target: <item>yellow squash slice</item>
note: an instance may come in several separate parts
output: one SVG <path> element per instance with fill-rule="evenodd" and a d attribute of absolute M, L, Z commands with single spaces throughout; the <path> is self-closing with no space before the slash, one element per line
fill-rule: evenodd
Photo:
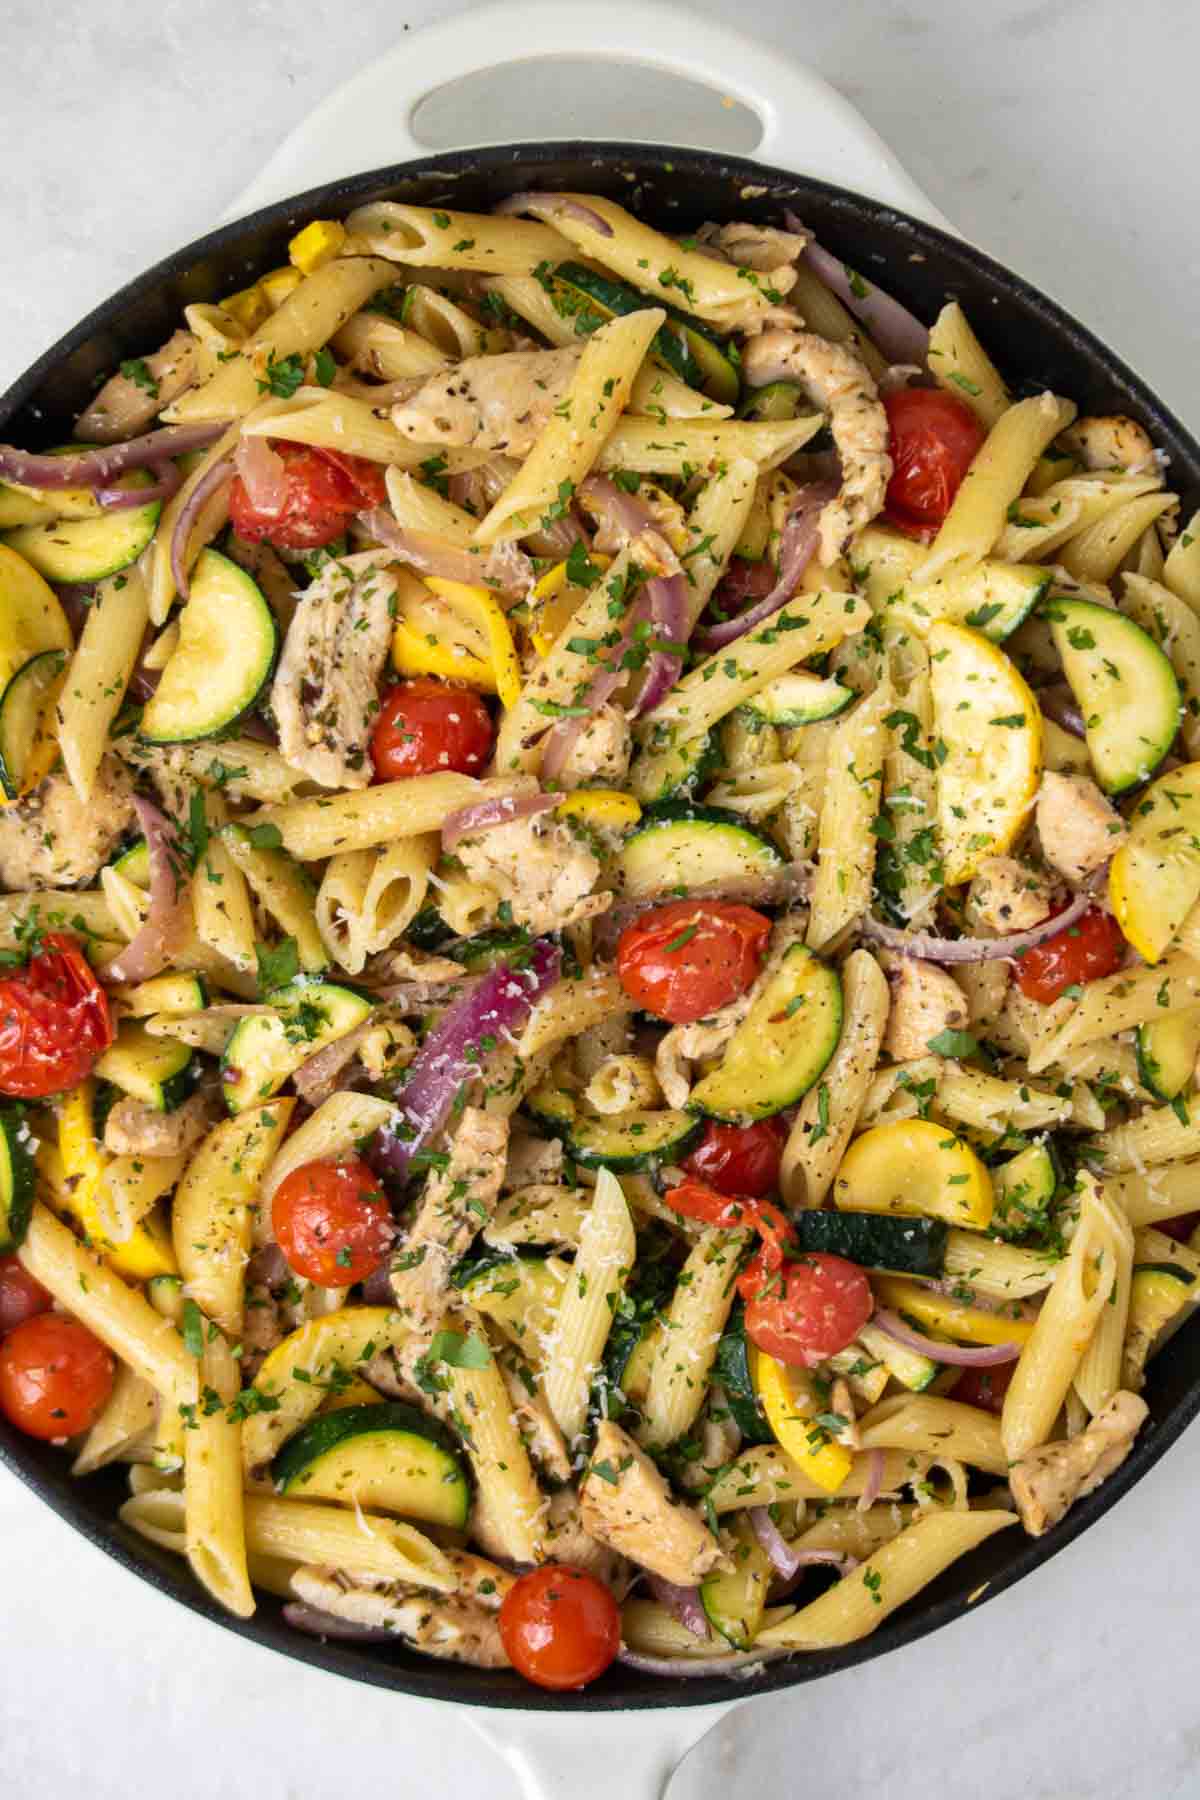
<path fill-rule="evenodd" d="M 1110 870 L 1109 893 L 1115 915 L 1125 937 L 1148 963 L 1157 963 L 1168 949 L 1188 913 L 1200 897 L 1200 763 L 1191 763 L 1157 779 L 1137 805 L 1130 823 L 1130 835 L 1116 853 Z"/>

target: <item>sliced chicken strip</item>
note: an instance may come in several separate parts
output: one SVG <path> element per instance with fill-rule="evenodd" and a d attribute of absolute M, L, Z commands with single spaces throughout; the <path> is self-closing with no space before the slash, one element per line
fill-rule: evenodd
<path fill-rule="evenodd" d="M 691 1586 L 711 1570 L 731 1568 L 730 1560 L 695 1508 L 677 1499 L 655 1465 L 626 1432 L 609 1420 L 598 1426 L 592 1459 L 579 1491 L 581 1521 L 588 1534 L 667 1581 Z"/>
<path fill-rule="evenodd" d="M 288 763 L 328 788 L 366 788 L 373 774 L 367 745 L 378 704 L 378 683 L 392 637 L 392 603 L 397 591 L 396 579 L 372 555 L 364 568 L 359 557 L 333 561 L 301 598 L 290 626 L 272 688 L 272 705 L 279 731 L 280 752 Z"/>
<path fill-rule="evenodd" d="M 571 348 L 555 350 L 519 351 L 466 359 L 447 370 L 435 373 L 408 399 L 392 409 L 392 422 L 401 435 L 417 443 L 507 452 L 514 457 L 524 457 L 565 396 L 582 352 Z"/>
<path fill-rule="evenodd" d="M 1093 1418 L 1090 1425 L 1072 1439 L 1043 1444 L 1015 1462 L 1009 1470 L 1010 1487 L 1027 1532 L 1037 1537 L 1058 1522 L 1076 1500 L 1095 1490 L 1123 1462 L 1150 1410 L 1142 1398 L 1124 1390 L 1117 1392 Z"/>

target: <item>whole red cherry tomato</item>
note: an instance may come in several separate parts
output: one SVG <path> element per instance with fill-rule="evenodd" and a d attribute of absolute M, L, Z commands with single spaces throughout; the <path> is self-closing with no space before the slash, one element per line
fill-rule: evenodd
<path fill-rule="evenodd" d="M 808 1253 L 772 1268 L 765 1250 L 757 1255 L 738 1279 L 738 1288 L 745 1301 L 745 1330 L 758 1348 L 782 1363 L 808 1367 L 848 1347 L 871 1316 L 874 1300 L 867 1277 L 859 1266 L 839 1256 L 825 1253 Z"/>
<path fill-rule="evenodd" d="M 744 905 L 681 900 L 654 909 L 626 927 L 618 942 L 617 970 L 623 988 L 639 1007 L 673 1024 L 691 1023 L 715 1012 L 745 992 L 759 974 L 771 924 L 764 915 Z"/>
<path fill-rule="evenodd" d="M 266 540 L 281 548 L 301 551 L 324 547 L 342 534 L 354 513 L 385 503 L 386 491 L 382 469 L 365 459 L 278 440 L 272 447 L 284 462 L 285 483 L 280 506 L 271 509 L 253 501 L 240 475 L 234 476 L 229 495 L 230 520 L 236 535 L 248 541 Z"/>
<path fill-rule="evenodd" d="M 0 979 L 0 1093 L 37 1099 L 71 1087 L 87 1077 L 99 1056 L 113 1041 L 114 1029 L 107 997 L 73 936 L 51 932 L 41 938 L 41 948 L 20 971 Z"/>
<path fill-rule="evenodd" d="M 954 1400 L 971 1404 L 998 1415 L 1003 1411 L 1004 1398 L 1016 1367 L 1015 1361 L 987 1368 L 965 1370 L 953 1388 L 952 1395 Z"/>
<path fill-rule="evenodd" d="M 619 1608 L 610 1590 L 594 1574 L 570 1565 L 547 1564 L 519 1577 L 504 1599 L 498 1620 L 502 1644 L 513 1666 L 530 1682 L 551 1690 L 576 1689 L 597 1678 L 610 1666 L 620 1648 L 621 1626 Z"/>
<path fill-rule="evenodd" d="M 921 537 L 932 536 L 947 514 L 968 467 L 985 439 L 985 430 L 968 405 L 941 389 L 899 388 L 883 396 L 888 419 L 893 472 L 887 490 L 885 508 L 889 519 L 908 534 Z"/>
<path fill-rule="evenodd" d="M 10 1422 L 29 1435 L 44 1440 L 68 1438 L 90 1428 L 111 1394 L 116 1366 L 114 1356 L 89 1330 L 77 1321 L 60 1314 L 44 1312 L 17 1325 L 0 1344 L 0 1409 Z"/>
<path fill-rule="evenodd" d="M 484 702 L 474 693 L 433 678 L 419 678 L 398 683 L 385 694 L 372 734 L 371 753 L 377 782 L 448 770 L 477 775 L 487 761 L 492 747 L 493 724 Z"/>
<path fill-rule="evenodd" d="M 1115 920 L 1099 907 L 1089 909 L 1075 924 L 1026 951 L 1019 958 L 1016 977 L 1018 985 L 1026 997 L 1044 1004 L 1052 1003 L 1069 987 L 1108 975 L 1120 968 L 1125 954 L 1125 940 Z"/>
<path fill-rule="evenodd" d="M 277 1242 L 292 1269 L 303 1278 L 326 1287 L 348 1286 L 364 1280 L 383 1265 L 394 1236 L 389 1206 L 375 1175 L 364 1162 L 350 1157 L 336 1162 L 311 1162 L 292 1171 L 277 1188 L 272 1204 L 272 1222 Z"/>
<path fill-rule="evenodd" d="M 707 1121 L 701 1142 L 684 1160 L 682 1166 L 691 1175 L 724 1193 L 745 1197 L 760 1198 L 777 1189 L 780 1164 L 786 1132 L 777 1119 L 770 1118 L 744 1126 Z"/>
<path fill-rule="evenodd" d="M 0 1256 L 0 1339 L 27 1319 L 50 1309 L 52 1296 L 26 1271 L 16 1255 Z"/>

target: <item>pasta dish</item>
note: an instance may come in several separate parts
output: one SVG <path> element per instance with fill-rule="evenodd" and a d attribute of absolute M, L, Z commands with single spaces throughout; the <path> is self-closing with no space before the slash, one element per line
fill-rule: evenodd
<path fill-rule="evenodd" d="M 671 237 L 597 195 L 519 193 L 488 216 L 380 201 L 300 230 L 283 265 L 236 294 L 189 306 L 170 340 L 112 371 L 60 447 L 0 452 L 0 1410 L 13 1428 L 62 1447 L 78 1477 L 125 1465 L 124 1526 L 176 1554 L 235 1616 L 273 1595 L 297 1631 L 383 1643 L 578 1689 L 617 1659 L 668 1678 L 740 1671 L 861 1638 L 997 1531 L 1046 1532 L 1122 1463 L 1147 1419 L 1146 1365 L 1200 1297 L 1200 540 L 1141 425 L 1079 414 L 1069 395 L 1012 391 L 954 301 L 929 326 L 787 216 Z"/>

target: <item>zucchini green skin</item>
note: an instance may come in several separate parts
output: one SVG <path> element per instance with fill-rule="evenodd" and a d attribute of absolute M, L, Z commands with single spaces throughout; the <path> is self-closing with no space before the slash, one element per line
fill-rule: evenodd
<path fill-rule="evenodd" d="M 746 702 L 744 709 L 765 723 L 787 728 L 793 728 L 838 716 L 857 698 L 852 689 L 842 686 L 838 681 L 798 673 L 780 677 Z"/>
<path fill-rule="evenodd" d="M 783 856 L 772 842 L 746 825 L 739 815 L 722 810 L 669 800 L 649 809 L 624 845 L 617 863 L 617 877 L 626 896 L 637 898 L 713 886 L 759 874 L 771 874 L 782 866 Z"/>
<path fill-rule="evenodd" d="M 569 1091 L 545 1083 L 525 1100 L 528 1111 L 547 1133 L 561 1138 L 568 1155 L 582 1167 L 607 1167 L 613 1171 L 634 1172 L 650 1170 L 664 1161 L 677 1161 L 695 1145 L 703 1131 L 703 1122 L 684 1112 L 636 1110 L 623 1114 L 595 1118 L 580 1114 Z"/>
<path fill-rule="evenodd" d="M 804 401 L 804 394 L 798 383 L 780 380 L 744 392 L 737 410 L 739 418 L 754 421 L 787 421 L 799 417 Z"/>
<path fill-rule="evenodd" d="M 222 1089 L 228 1110 L 233 1114 L 272 1096 L 317 1049 L 361 1023 L 371 1011 L 371 1002 L 344 983 L 298 982 L 269 996 L 271 1004 L 281 1009 L 281 1015 L 256 1015 L 239 1021 L 229 1039 L 221 1063 Z"/>
<path fill-rule="evenodd" d="M 30 1134 L 21 1112 L 13 1107 L 2 1107 L 0 1111 L 0 1252 L 8 1253 L 17 1249 L 24 1238 L 30 1221 L 35 1193 L 35 1166 L 33 1157 L 26 1144 Z"/>
<path fill-rule="evenodd" d="M 651 733 L 649 745 L 635 754 L 630 770 L 629 783 L 631 791 L 645 808 L 657 807 L 671 799 L 677 802 L 705 783 L 721 762 L 720 746 L 715 732 L 710 730 L 698 737 L 659 748 L 655 748 L 655 733 Z"/>
<path fill-rule="evenodd" d="M 1170 750 L 1180 724 L 1182 701 L 1178 680 L 1165 653 L 1141 627 L 1122 614 L 1092 602 L 1052 593 L 1038 611 L 1048 620 L 1068 684 L 1083 715 L 1088 752 L 1100 786 L 1110 795 L 1119 795 L 1145 781 Z"/>
<path fill-rule="evenodd" d="M 47 650 L 32 657 L 14 673 L 0 695 L 0 790 L 9 800 L 18 798 L 24 786 L 24 774 L 29 765 L 29 757 L 36 740 L 38 724 L 49 692 L 65 663 L 65 651 Z"/>
<path fill-rule="evenodd" d="M 136 886 L 148 888 L 150 880 L 149 850 L 144 837 L 139 837 L 116 857 L 111 865 L 114 870 Z"/>
<path fill-rule="evenodd" d="M 673 1264 L 663 1258 L 644 1255 L 644 1239 L 640 1244 L 632 1283 L 621 1299 L 606 1344 L 593 1391 L 594 1410 L 601 1417 L 616 1416 L 608 1397 L 614 1389 L 623 1393 L 625 1379 L 631 1360 L 668 1305 L 678 1274 Z"/>
<path fill-rule="evenodd" d="M 445 954 L 452 960 L 475 972 L 483 972 L 502 962 L 514 962 L 518 967 L 528 955 L 533 942 L 528 933 L 520 929 L 497 929 L 476 935 L 447 948 Z"/>
<path fill-rule="evenodd" d="M 1191 1013 L 1171 1015 L 1139 1025 L 1135 1033 L 1135 1051 L 1139 1080 L 1156 1097 L 1166 1102 L 1172 1101 L 1189 1087 L 1200 1046 L 1200 1009 L 1192 1009 Z"/>
<path fill-rule="evenodd" d="M 1048 1144 L 1035 1144 L 991 1169 L 995 1208 L 990 1229 L 999 1236 L 1018 1241 L 1044 1225 L 1060 1181 L 1060 1170 Z"/>
<path fill-rule="evenodd" d="M 340 1450 L 385 1436 L 394 1438 L 410 1462 L 411 1473 L 423 1484 L 436 1485 L 438 1502 L 434 1521 L 457 1526 L 465 1525 L 470 1506 L 470 1489 L 465 1466 L 450 1435 L 415 1408 L 400 1401 L 344 1408 L 320 1415 L 282 1446 L 271 1464 L 272 1482 L 278 1492 L 303 1494 L 309 1489 L 321 1462 Z M 414 1499 L 411 1517 L 428 1516 Z"/>
<path fill-rule="evenodd" d="M 732 1417 L 747 1445 L 774 1443 L 774 1435 L 766 1419 L 752 1381 L 745 1327 L 743 1302 L 739 1299 L 735 1303 L 718 1346 L 714 1366 L 714 1378 L 724 1390 Z"/>
<path fill-rule="evenodd" d="M 426 904 L 411 920 L 406 933 L 409 941 L 415 948 L 430 952 L 436 951 L 454 935 L 432 904 Z"/>
<path fill-rule="evenodd" d="M 739 1511 L 728 1530 L 735 1541 L 732 1571 L 715 1571 L 700 1583 L 700 1600 L 709 1623 L 737 1651 L 751 1648 L 761 1623 L 772 1575 L 772 1566 L 748 1516 Z"/>
<path fill-rule="evenodd" d="M 741 388 L 738 370 L 718 340 L 698 321 L 670 306 L 664 307 L 669 317 L 653 339 L 652 350 L 661 363 L 688 385 L 725 404 L 735 404 Z M 549 290 L 558 310 L 576 319 L 576 332 L 582 335 L 594 330 L 608 318 L 642 311 L 651 301 L 631 287 L 609 275 L 601 275 L 582 264 L 570 261 L 558 265 L 551 277 Z"/>
<path fill-rule="evenodd" d="M 150 542 L 158 523 L 163 504 L 160 499 L 141 507 L 104 512 L 92 517 L 56 520 L 20 526 L 4 534 L 4 541 L 50 581 L 70 583 L 89 582 L 111 576 L 135 561 Z M 148 471 L 138 470 L 124 478 L 129 486 L 149 486 L 154 480 Z"/>
<path fill-rule="evenodd" d="M 837 1047 L 842 1027 L 843 1007 L 841 985 L 837 972 L 801 944 L 793 944 L 726 1046 L 723 1064 L 693 1088 L 688 1107 L 719 1121 L 738 1124 L 769 1117 L 801 1098 L 817 1082 Z"/>
<path fill-rule="evenodd" d="M 252 709 L 272 678 L 278 646 L 278 630 L 269 605 L 252 577 L 232 560 L 209 548 L 197 560 L 181 621 L 181 640 L 166 664 L 159 684 L 143 712 L 138 735 L 149 744 L 185 743 L 215 737 Z"/>
<path fill-rule="evenodd" d="M 949 1226 L 942 1220 L 845 1211 L 813 1211 L 802 1211 L 793 1219 L 793 1227 L 801 1252 L 835 1254 L 866 1268 L 937 1278 L 943 1271 Z"/>
<path fill-rule="evenodd" d="M 123 1025 L 115 1042 L 101 1055 L 95 1066 L 95 1074 L 126 1094 L 159 1111 L 169 1112 L 181 1105 L 194 1090 L 202 1072 L 202 1061 L 189 1046 L 169 1038 L 151 1037 L 137 1021 L 129 1020 Z"/>

